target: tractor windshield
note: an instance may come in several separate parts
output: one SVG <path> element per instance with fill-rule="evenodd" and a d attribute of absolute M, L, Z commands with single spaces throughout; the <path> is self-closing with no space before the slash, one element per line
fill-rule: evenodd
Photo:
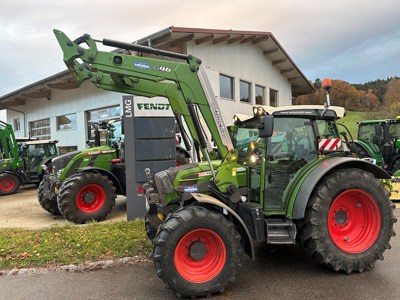
<path fill-rule="evenodd" d="M 382 144 L 383 138 L 383 128 L 381 124 L 382 123 L 372 123 L 370 124 L 361 124 L 359 125 L 358 134 L 358 139 L 380 146 Z"/>

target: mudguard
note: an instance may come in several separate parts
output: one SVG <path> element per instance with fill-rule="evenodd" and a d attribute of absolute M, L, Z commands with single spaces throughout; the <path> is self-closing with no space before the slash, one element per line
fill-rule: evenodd
<path fill-rule="evenodd" d="M 236 212 L 226 205 L 219 200 L 215 198 L 208 195 L 196 193 L 191 193 L 191 194 L 195 200 L 201 203 L 207 203 L 224 209 L 238 222 L 237 225 L 241 226 L 240 234 L 242 235 L 242 239 L 244 244 L 244 250 L 250 257 L 253 261 L 255 258 L 254 247 L 251 241 L 252 239 L 249 231 L 244 222 L 241 218 Z M 246 233 L 244 237 L 242 233 Z"/>
<path fill-rule="evenodd" d="M 109 178 L 115 185 L 115 189 L 116 187 L 117 191 L 124 191 L 123 187 L 122 187 L 120 182 L 116 176 L 114 174 L 107 170 L 101 168 L 91 167 L 85 167 L 81 169 L 80 170 L 78 173 L 85 172 L 98 172 L 103 174 L 109 177 Z"/>
<path fill-rule="evenodd" d="M 314 188 L 325 174 L 332 170 L 336 168 L 358 168 L 369 172 L 373 174 L 380 179 L 390 179 L 391 177 L 387 172 L 375 165 L 364 160 L 355 158 L 343 157 L 334 157 L 328 160 L 324 160 L 309 173 L 301 184 L 294 201 L 292 216 L 293 219 L 300 219 L 304 218 L 306 207 L 309 199 Z"/>

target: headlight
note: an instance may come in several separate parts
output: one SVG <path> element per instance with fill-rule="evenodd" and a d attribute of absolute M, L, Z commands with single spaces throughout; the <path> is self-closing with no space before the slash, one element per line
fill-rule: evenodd
<path fill-rule="evenodd" d="M 56 174 L 56 178 L 60 178 L 63 172 L 64 168 L 57 170 Z"/>

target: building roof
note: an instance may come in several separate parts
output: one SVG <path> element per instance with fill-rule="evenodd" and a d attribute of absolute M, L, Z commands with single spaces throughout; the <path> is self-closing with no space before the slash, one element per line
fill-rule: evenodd
<path fill-rule="evenodd" d="M 235 43 L 251 43 L 259 47 L 272 63 L 290 83 L 292 88 L 292 94 L 294 97 L 312 93 L 314 89 L 311 83 L 300 70 L 276 39 L 272 33 L 268 32 L 231 30 L 208 29 L 176 27 L 172 26 L 138 40 L 133 43 L 171 51 L 180 53 L 184 52 L 184 44 L 193 40 L 196 45 L 207 43 L 214 45 L 222 43 L 234 44 Z M 72 89 L 79 88 L 79 84 L 72 76 L 67 69 L 59 73 L 36 82 L 10 93 L 0 97 L 0 108 L 4 108 L 21 105 L 25 105 L 27 99 L 36 98 L 51 98 L 51 89 Z"/>

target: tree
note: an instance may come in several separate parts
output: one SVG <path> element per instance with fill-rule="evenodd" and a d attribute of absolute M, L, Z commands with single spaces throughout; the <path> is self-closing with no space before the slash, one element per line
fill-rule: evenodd
<path fill-rule="evenodd" d="M 359 106 L 358 104 L 359 109 L 364 111 L 368 111 L 377 110 L 375 109 L 379 106 L 380 102 L 377 96 L 374 94 L 372 89 L 369 89 L 367 93 L 363 91 L 362 90 L 358 91 L 359 95 Z"/>
<path fill-rule="evenodd" d="M 399 104 L 400 98 L 400 79 L 394 78 L 389 83 L 384 98 L 384 104 L 386 105 L 397 112 L 400 108 L 400 102 Z"/>
<path fill-rule="evenodd" d="M 348 109 L 353 110 L 358 109 L 359 99 L 359 94 L 356 88 L 352 86 L 348 83 L 342 80 L 332 80 L 332 87 L 330 93 L 330 105 L 342 106 Z M 321 87 L 313 94 L 302 96 L 299 97 L 299 103 L 304 104 L 324 104 L 326 100 L 326 92 Z M 314 85 L 318 84 L 319 78 Z"/>

